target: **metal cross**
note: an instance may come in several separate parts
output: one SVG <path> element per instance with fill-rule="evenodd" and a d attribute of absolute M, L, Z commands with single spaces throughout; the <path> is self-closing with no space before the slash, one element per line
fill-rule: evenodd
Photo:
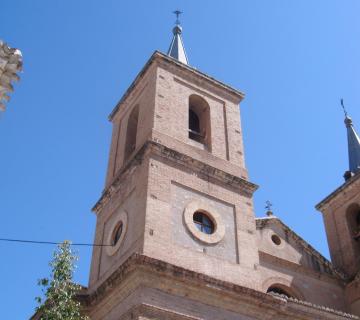
<path fill-rule="evenodd" d="M 267 199 L 265 208 L 269 211 L 271 211 L 273 204 L 268 200 Z"/>
<path fill-rule="evenodd" d="M 342 98 L 341 99 L 341 105 L 343 109 L 345 116 L 346 117 L 348 117 L 348 114 L 344 105 L 344 102 Z"/>
<path fill-rule="evenodd" d="M 176 24 L 180 24 L 179 16 L 184 12 L 179 11 L 181 10 L 176 10 L 173 12 L 176 16 Z"/>

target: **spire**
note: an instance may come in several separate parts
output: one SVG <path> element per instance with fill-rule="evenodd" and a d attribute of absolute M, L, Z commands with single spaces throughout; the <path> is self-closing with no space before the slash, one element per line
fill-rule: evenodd
<path fill-rule="evenodd" d="M 174 13 L 176 15 L 176 19 L 175 26 L 173 29 L 173 38 L 171 43 L 167 54 L 185 64 L 188 64 L 188 61 L 183 42 L 181 34 L 182 32 L 182 28 L 180 24 L 179 17 L 179 16 L 182 12 L 178 10 L 174 11 Z"/>
<path fill-rule="evenodd" d="M 345 115 L 345 119 L 344 121 L 346 126 L 347 132 L 348 146 L 349 166 L 349 170 L 347 171 L 346 172 L 344 176 L 345 180 L 347 180 L 352 176 L 357 173 L 360 169 L 360 139 L 355 130 L 353 126 L 352 120 L 348 115 L 343 102 L 343 99 L 341 99 L 341 104 L 343 108 Z"/>

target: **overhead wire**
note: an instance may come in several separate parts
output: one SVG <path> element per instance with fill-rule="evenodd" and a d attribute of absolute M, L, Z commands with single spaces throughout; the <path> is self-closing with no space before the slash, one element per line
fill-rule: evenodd
<path fill-rule="evenodd" d="M 62 243 L 63 242 L 44 241 L 31 240 L 19 239 L 4 238 L 0 238 L 0 242 L 13 242 L 18 243 L 33 244 L 37 244 L 56 245 L 61 245 Z M 82 243 L 78 243 L 74 242 L 76 243 L 70 243 L 71 246 L 82 246 L 97 247 L 101 247 L 112 246 L 114 245 L 108 244 L 102 244 Z"/>

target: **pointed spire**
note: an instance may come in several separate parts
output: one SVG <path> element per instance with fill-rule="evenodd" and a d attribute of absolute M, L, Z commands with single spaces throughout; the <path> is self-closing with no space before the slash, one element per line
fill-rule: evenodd
<path fill-rule="evenodd" d="M 179 17 L 179 16 L 182 12 L 178 10 L 177 10 L 173 12 L 175 14 L 177 18 L 176 19 L 175 26 L 173 29 L 173 38 L 171 43 L 167 54 L 185 64 L 188 64 L 188 61 L 183 42 L 181 34 L 182 32 L 182 28 L 180 24 Z"/>
<path fill-rule="evenodd" d="M 345 116 L 345 120 L 344 121 L 346 126 L 347 132 L 348 146 L 349 166 L 349 170 L 347 171 L 346 172 L 344 176 L 345 180 L 347 180 L 352 176 L 357 173 L 360 169 L 360 139 L 353 126 L 352 120 L 348 115 L 343 102 L 343 99 L 341 99 L 341 104 L 343 108 Z"/>

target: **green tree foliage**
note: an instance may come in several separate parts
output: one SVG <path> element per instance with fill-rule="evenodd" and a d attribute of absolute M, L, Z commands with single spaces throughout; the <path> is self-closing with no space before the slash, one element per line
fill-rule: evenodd
<path fill-rule="evenodd" d="M 45 278 L 38 281 L 39 287 L 41 285 L 44 298 L 38 297 L 36 299 L 40 306 L 35 309 L 40 316 L 40 320 L 88 320 L 88 317 L 81 315 L 81 307 L 79 302 L 75 300 L 75 297 L 81 288 L 81 286 L 73 283 L 73 275 L 75 267 L 75 263 L 78 259 L 77 255 L 72 251 L 70 242 L 65 240 L 62 244 L 58 245 L 57 250 L 54 251 L 52 260 L 49 264 L 52 270 L 50 278 Z"/>

